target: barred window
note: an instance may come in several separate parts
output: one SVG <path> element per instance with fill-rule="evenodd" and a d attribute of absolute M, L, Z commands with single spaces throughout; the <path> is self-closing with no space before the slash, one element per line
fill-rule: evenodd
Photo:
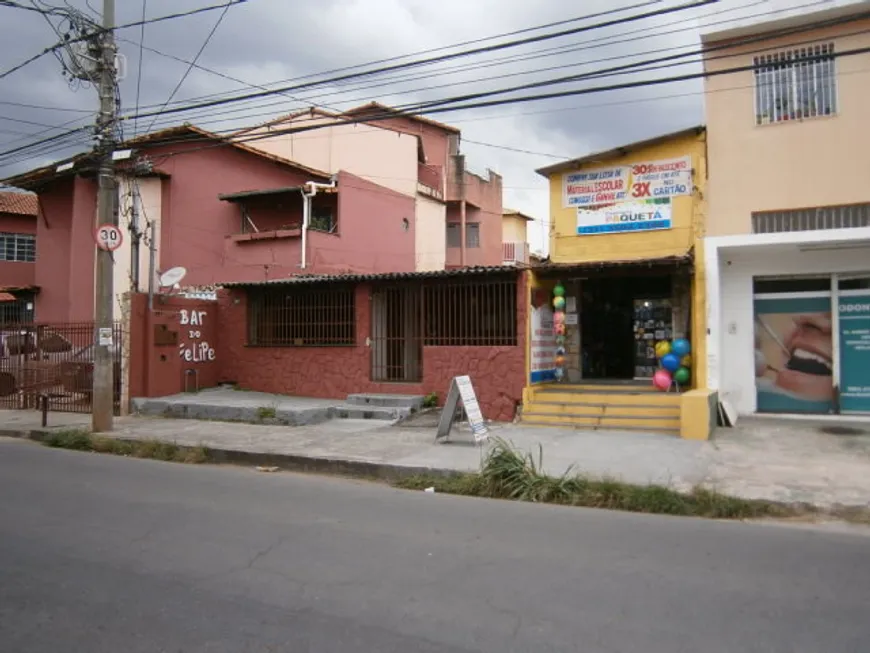
<path fill-rule="evenodd" d="M 447 223 L 446 228 L 446 239 L 448 248 L 461 248 L 461 238 L 460 223 Z"/>
<path fill-rule="evenodd" d="M 433 282 L 423 287 L 424 299 L 423 306 L 425 330 L 424 342 L 426 346 L 515 346 L 517 342 L 517 278 L 454 282 Z"/>
<path fill-rule="evenodd" d="M 480 248 L 480 223 L 466 223 L 466 248 Z"/>
<path fill-rule="evenodd" d="M 866 204 L 820 207 L 792 210 L 753 212 L 751 216 L 753 233 L 774 233 L 870 227 L 870 204 Z"/>
<path fill-rule="evenodd" d="M 311 347 L 354 346 L 356 341 L 355 299 L 353 287 L 336 287 L 317 284 L 298 288 L 269 288 L 249 293 L 248 309 L 248 344 L 252 346 L 273 347 Z"/>
<path fill-rule="evenodd" d="M 17 262 L 35 262 L 36 254 L 36 236 L 29 234 L 0 233 L 0 261 Z"/>
<path fill-rule="evenodd" d="M 833 44 L 824 44 L 754 57 L 756 120 L 758 125 L 836 114 L 837 110 L 836 76 Z"/>

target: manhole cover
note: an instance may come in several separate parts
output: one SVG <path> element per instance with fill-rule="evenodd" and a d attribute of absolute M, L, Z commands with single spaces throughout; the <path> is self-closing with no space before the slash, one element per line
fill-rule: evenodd
<path fill-rule="evenodd" d="M 820 428 L 821 433 L 839 436 L 853 436 L 864 435 L 868 432 L 864 430 L 852 427 L 842 426 L 828 426 Z"/>

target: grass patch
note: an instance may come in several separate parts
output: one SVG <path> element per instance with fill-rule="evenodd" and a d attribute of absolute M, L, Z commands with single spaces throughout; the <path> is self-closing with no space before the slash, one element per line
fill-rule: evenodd
<path fill-rule="evenodd" d="M 495 440 L 493 446 L 483 461 L 479 472 L 440 477 L 436 476 L 417 476 L 393 481 L 396 487 L 419 490 L 432 487 L 438 492 L 468 496 L 608 509 L 643 513 L 701 517 L 717 519 L 750 519 L 766 517 L 780 518 L 794 516 L 798 512 L 796 508 L 765 501 L 747 500 L 725 495 L 703 488 L 696 488 L 687 493 L 656 485 L 635 485 L 606 479 L 594 480 L 574 473 L 570 470 L 560 477 L 549 476 L 542 471 L 542 452 L 539 448 L 537 458 L 528 453 L 520 453 L 504 440 Z"/>
<path fill-rule="evenodd" d="M 198 464 L 209 462 L 210 458 L 208 450 L 204 447 L 185 447 L 169 442 L 154 440 L 123 440 L 97 435 L 81 430 L 53 431 L 42 440 L 43 444 L 49 447 L 116 455 L 181 463 Z"/>
<path fill-rule="evenodd" d="M 272 419 L 276 418 L 276 409 L 273 407 L 259 407 L 257 410 L 257 417 L 261 420 Z"/>
<path fill-rule="evenodd" d="M 426 409 L 433 408 L 437 407 L 438 403 L 438 396 L 436 392 L 431 392 L 424 397 L 422 404 L 422 408 Z"/>

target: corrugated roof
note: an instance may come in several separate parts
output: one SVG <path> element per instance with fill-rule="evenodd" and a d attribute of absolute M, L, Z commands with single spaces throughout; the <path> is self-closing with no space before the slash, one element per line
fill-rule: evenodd
<path fill-rule="evenodd" d="M 291 277 L 264 281 L 244 282 L 225 282 L 216 285 L 226 288 L 257 287 L 269 287 L 279 285 L 291 285 L 300 284 L 353 282 L 372 281 L 450 278 L 498 274 L 515 273 L 522 269 L 515 266 L 474 266 L 444 270 L 418 272 L 368 273 L 325 275 L 295 275 Z"/>
<path fill-rule="evenodd" d="M 683 254 L 653 258 L 637 259 L 619 259 L 600 261 L 555 263 L 551 262 L 544 262 L 533 265 L 531 269 L 536 272 L 557 271 L 600 269 L 618 267 L 650 267 L 666 265 L 683 265 L 691 263 L 693 259 L 692 251 L 690 250 Z"/>
<path fill-rule="evenodd" d="M 541 168 L 535 171 L 546 178 L 554 173 L 576 168 L 587 163 L 601 162 L 618 157 L 643 148 L 655 145 L 684 136 L 703 133 L 707 127 L 703 125 L 697 125 L 686 129 L 658 136 L 645 140 L 623 145 L 604 151 L 594 153 Z"/>
<path fill-rule="evenodd" d="M 0 191 L 0 213 L 20 215 L 36 217 L 38 213 L 38 196 L 32 193 L 26 193 L 6 191 Z"/>

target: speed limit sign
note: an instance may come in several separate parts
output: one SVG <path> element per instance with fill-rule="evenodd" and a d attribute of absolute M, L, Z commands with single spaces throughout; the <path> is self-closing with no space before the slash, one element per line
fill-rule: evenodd
<path fill-rule="evenodd" d="M 103 250 L 110 251 L 115 251 L 120 247 L 123 241 L 123 236 L 122 232 L 118 226 L 110 224 L 99 225 L 95 231 L 95 240 L 98 247 Z"/>

